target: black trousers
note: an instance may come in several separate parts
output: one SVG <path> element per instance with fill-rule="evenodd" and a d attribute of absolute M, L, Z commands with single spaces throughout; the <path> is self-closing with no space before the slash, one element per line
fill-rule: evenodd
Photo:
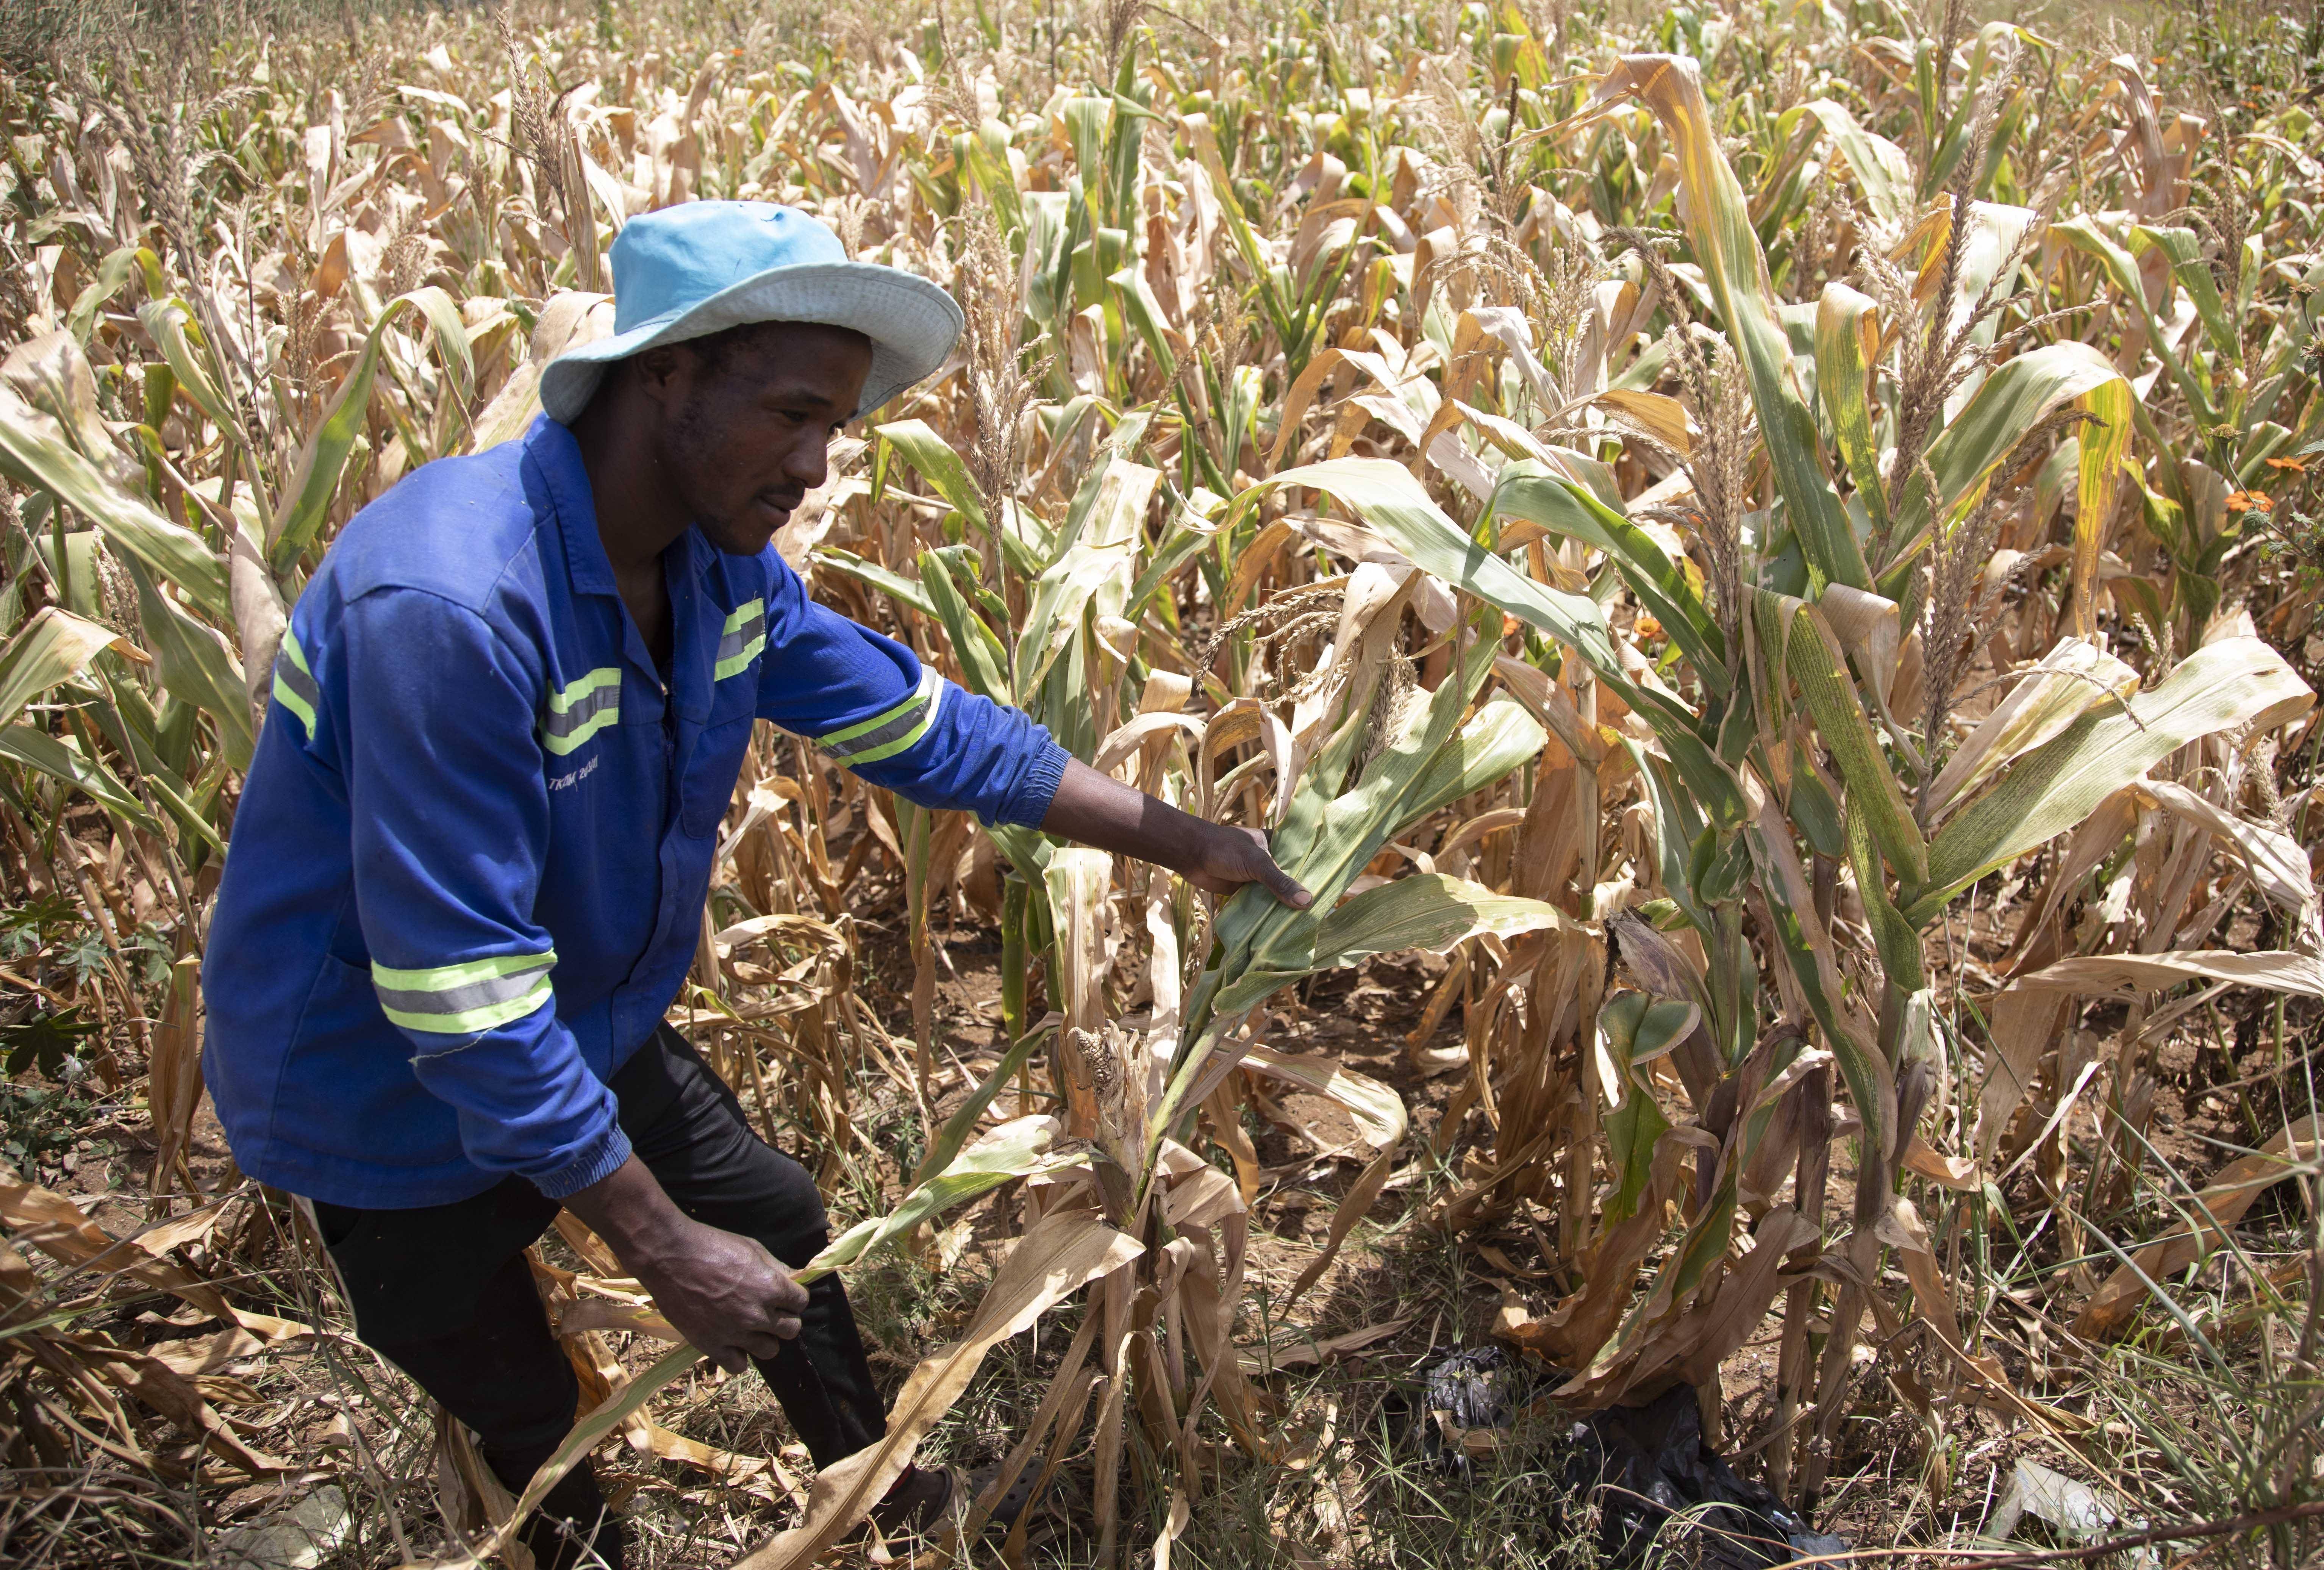
<path fill-rule="evenodd" d="M 478 1436 L 485 1460 L 514 1492 L 553 1451 L 576 1419 L 578 1381 L 550 1330 L 522 1251 L 544 1233 L 561 1207 L 525 1180 L 515 1178 L 456 1204 L 399 1210 L 368 1210 L 315 1204 L 319 1227 L 345 1282 L 360 1339 L 393 1362 Z M 787 1266 L 804 1266 L 828 1241 L 825 1212 L 809 1174 L 752 1133 L 736 1097 L 676 1031 L 665 1026 L 611 1079 L 620 1122 L 634 1150 L 682 1212 L 696 1221 L 757 1240 Z M 757 1366 L 819 1468 L 885 1436 L 884 1408 L 838 1276 L 813 1283 L 799 1336 Z"/>

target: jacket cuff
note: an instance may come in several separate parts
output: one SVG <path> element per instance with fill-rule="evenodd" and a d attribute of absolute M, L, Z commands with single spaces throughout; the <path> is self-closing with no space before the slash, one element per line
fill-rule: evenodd
<path fill-rule="evenodd" d="M 1072 754 L 1042 733 L 1041 750 L 1036 754 L 1012 790 L 1001 803 L 991 821 L 1020 825 L 1038 829 L 1047 816 Z"/>
<path fill-rule="evenodd" d="M 604 1131 L 582 1149 L 578 1156 L 560 1169 L 531 1178 L 536 1187 L 549 1199 L 560 1200 L 612 1175 L 624 1164 L 632 1153 L 631 1142 L 618 1123 L 609 1122 Z"/>

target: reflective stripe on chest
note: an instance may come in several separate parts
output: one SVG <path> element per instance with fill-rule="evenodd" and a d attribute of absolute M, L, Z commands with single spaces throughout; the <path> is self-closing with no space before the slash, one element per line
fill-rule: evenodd
<path fill-rule="evenodd" d="M 754 598 L 744 603 L 725 618 L 715 653 L 714 680 L 724 680 L 744 670 L 766 648 L 766 624 L 765 604 L 762 598 Z"/>
<path fill-rule="evenodd" d="M 554 755 L 569 754 L 602 729 L 618 722 L 621 675 L 618 667 L 595 669 L 558 691 L 550 694 L 539 730 L 543 746 Z"/>

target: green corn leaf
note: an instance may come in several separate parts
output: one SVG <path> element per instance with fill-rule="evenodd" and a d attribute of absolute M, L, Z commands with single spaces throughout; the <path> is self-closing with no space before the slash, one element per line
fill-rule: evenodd
<path fill-rule="evenodd" d="M 1712 694 L 1723 697 L 1729 688 L 1728 663 L 1717 625 L 1682 568 L 1640 529 L 1588 491 L 1531 458 L 1505 465 L 1493 489 L 1492 508 L 1496 517 L 1531 522 L 1559 535 L 1578 540 L 1604 552 L 1647 610 L 1656 616 Z"/>
<path fill-rule="evenodd" d="M 1025 230 L 1024 252 L 1027 291 L 1024 305 L 1027 314 L 1046 328 L 1055 342 L 1065 341 L 1065 323 L 1071 314 L 1070 298 L 1059 286 L 1069 216 L 1069 194 L 1060 191 L 1028 191 L 1021 197 Z"/>
<path fill-rule="evenodd" d="M 1345 900 L 1321 920 L 1314 943 L 1315 970 L 1345 968 L 1374 956 L 1416 949 L 1443 954 L 1465 940 L 1489 932 L 1507 937 L 1532 930 L 1572 926 L 1572 919 L 1545 901 L 1497 894 L 1479 884 L 1442 874 L 1420 874 L 1396 880 Z"/>
<path fill-rule="evenodd" d="M 90 362 L 69 333 L 50 331 L 17 346 L 6 355 L 5 371 L 7 383 L 27 403 L 53 419 L 77 452 L 95 464 L 120 468 L 120 457 L 109 427 L 98 411 L 96 378 Z"/>
<path fill-rule="evenodd" d="M 161 593 L 141 564 L 133 562 L 129 569 L 138 589 L 141 622 L 154 657 L 161 684 L 171 695 L 212 716 L 220 746 L 230 767 L 237 771 L 247 769 L 254 743 L 247 687 L 242 669 L 218 632 L 191 617 L 170 597 Z"/>
<path fill-rule="evenodd" d="M 1961 889 L 2082 822 L 2108 797 L 2189 741 L 2247 724 L 2265 728 L 2305 713 L 2315 695 L 2274 650 L 2255 638 L 2231 638 L 2200 648 L 2155 688 L 2122 704 L 2111 698 L 2087 710 L 2056 737 L 2019 759 L 1994 789 L 1961 811 L 1931 846 L 1927 883 L 1911 891 L 1902 913 L 1915 928 L 1929 925 Z"/>
<path fill-rule="evenodd" d="M 1077 538 L 1035 581 L 1014 655 L 1019 703 L 1026 704 L 1082 629 L 1084 613 L 1117 617 L 1126 604 L 1135 575 L 1142 522 L 1148 501 L 1162 477 L 1160 471 L 1116 458 L 1106 465 Z"/>
<path fill-rule="evenodd" d="M 341 482 L 346 462 L 366 422 L 372 389 L 390 325 L 401 311 L 417 310 L 431 328 L 441 360 L 465 410 L 474 382 L 473 358 L 459 309 L 441 288 L 428 286 L 394 298 L 383 308 L 367 335 L 363 350 L 306 443 L 277 512 L 268 552 L 277 572 L 286 569 L 318 533 Z"/>
<path fill-rule="evenodd" d="M 866 1219 L 836 1237 L 793 1278 L 804 1285 L 859 1261 L 874 1251 L 908 1233 L 921 1222 L 1015 1179 L 1084 1165 L 1090 1158 L 1087 1148 L 1075 1141 L 1059 1144 L 1057 1120 L 1037 1113 L 1002 1123 L 957 1151 L 940 1172 L 918 1183 L 894 1211 L 884 1216 Z"/>
<path fill-rule="evenodd" d="M 1111 273 L 1107 281 L 1114 291 L 1117 303 L 1126 321 L 1146 345 L 1157 365 L 1170 366 L 1176 357 L 1165 332 L 1166 313 L 1152 291 L 1142 267 L 1132 265 Z"/>
<path fill-rule="evenodd" d="M 99 670 L 98 673 L 111 703 L 78 711 L 82 719 L 93 721 L 116 748 L 133 760 L 144 789 L 181 825 L 189 849 L 197 840 L 223 854 L 224 842 L 207 817 L 205 803 L 215 802 L 215 787 L 231 768 L 223 749 L 213 754 L 208 790 L 189 786 L 162 757 L 156 718 L 142 686 L 126 675 Z"/>
<path fill-rule="evenodd" d="M 1688 923 L 1706 937 L 1715 929 L 1704 902 L 1698 897 L 1692 876 L 1692 849 L 1705 829 L 1694 799 L 1673 782 L 1674 767 L 1646 750 L 1637 739 L 1626 735 L 1623 740 L 1646 782 L 1655 810 L 1655 852 L 1665 892 Z"/>
<path fill-rule="evenodd" d="M 1305 932 L 1302 943 L 1281 943 L 1268 951 L 1270 957 L 1299 948 L 1304 950 L 1293 964 L 1254 966 L 1219 992 L 1215 1012 L 1222 1020 L 1240 1018 L 1284 986 L 1309 975 L 1351 966 L 1374 956 L 1418 949 L 1444 954 L 1465 940 L 1489 933 L 1504 936 L 1570 925 L 1571 918 L 1545 901 L 1496 894 L 1480 885 L 1442 874 L 1421 874 L 1395 881 L 1356 895 L 1320 919 L 1312 911 L 1296 913 Z"/>
<path fill-rule="evenodd" d="M 816 546 L 810 555 L 815 564 L 866 585 L 891 596 L 903 605 L 930 617 L 937 615 L 936 605 L 925 586 L 838 547 Z"/>
<path fill-rule="evenodd" d="M 1814 116 L 1840 150 L 1863 197 L 1867 209 L 1884 223 L 1894 225 L 1907 217 L 1914 199 L 1914 178 L 1908 156 L 1895 143 L 1861 128 L 1846 107 L 1830 99 L 1817 99 L 1802 106 L 1804 112 Z"/>
<path fill-rule="evenodd" d="M 1001 704 L 1012 701 L 1006 651 L 982 616 L 975 613 L 959 592 L 942 552 L 923 551 L 919 559 L 920 587 L 934 614 L 944 625 L 952 649 L 962 667 L 964 679 L 971 690 Z"/>
<path fill-rule="evenodd" d="M 0 755 L 57 779 L 76 789 L 126 821 L 159 836 L 163 833 L 132 790 L 101 761 L 91 759 L 78 750 L 30 725 L 18 723 L 0 730 Z"/>
<path fill-rule="evenodd" d="M 1628 991 L 1618 993 L 1600 1009 L 1598 1030 L 1605 1049 L 1600 1074 L 1609 1072 L 1608 1090 L 1620 1090 L 1621 1101 L 1603 1118 L 1615 1187 L 1604 1202 L 1604 1224 L 1611 1227 L 1633 1215 L 1650 1177 L 1655 1147 L 1672 1126 L 1653 1094 L 1632 1071 L 1635 1066 L 1667 1052 L 1700 1023 L 1700 1010 L 1690 1002 L 1651 998 L 1642 992 Z"/>
<path fill-rule="evenodd" d="M 1389 838 L 1399 835 L 1449 803 L 1493 785 L 1538 753 L 1546 741 L 1547 731 L 1515 700 L 1499 696 L 1483 706 L 1429 763 L 1399 805 L 1397 818 L 1389 830 Z"/>
<path fill-rule="evenodd" d="M 158 299 L 168 293 L 166 279 L 157 255 L 148 247 L 137 244 L 118 247 L 105 257 L 93 282 L 84 287 L 67 316 L 67 330 L 85 347 L 95 331 L 98 313 L 116 298 L 133 277 L 140 277 L 150 298 Z"/>
<path fill-rule="evenodd" d="M 1919 933 L 1904 921 L 1888 895 L 1886 880 L 1873 842 L 1869 823 L 1874 815 L 1859 808 L 1847 813 L 1848 849 L 1859 895 L 1889 984 L 1902 993 L 1918 993 L 1926 985 Z"/>
<path fill-rule="evenodd" d="M 989 526 L 982 498 L 957 451 L 922 420 L 913 419 L 886 423 L 875 428 L 874 435 L 899 453 L 949 504 L 963 513 L 979 531 Z"/>
<path fill-rule="evenodd" d="M 1879 450 L 1872 426 L 1867 395 L 1868 378 L 1877 356 L 1880 331 L 1875 301 L 1842 282 L 1835 281 L 1826 283 L 1818 306 L 1815 331 L 1818 393 L 1858 498 L 1862 501 L 1877 538 L 1890 531 L 1885 485 L 1878 467 Z"/>
<path fill-rule="evenodd" d="M 1276 837 L 1277 862 L 1316 897 L 1311 911 L 1294 911 L 1255 886 L 1231 902 L 1218 927 L 1222 942 L 1228 941 L 1234 928 L 1227 919 L 1236 906 L 1248 904 L 1267 918 L 1253 950 L 1259 963 L 1304 960 L 1309 944 L 1278 935 L 1294 933 L 1335 902 L 1394 832 L 1423 790 L 1443 789 L 1444 777 L 1430 778 L 1430 771 L 1454 738 L 1459 721 L 1492 670 L 1497 643 L 1480 634 L 1471 641 L 1456 670 L 1448 675 L 1348 790 L 1325 799 L 1335 771 L 1321 760 L 1302 780 Z M 1351 716 L 1350 726 L 1360 726 L 1365 716 Z"/>
<path fill-rule="evenodd" d="M 2050 230 L 2098 261 L 2122 299 L 2136 312 L 2146 331 L 2148 349 L 2158 357 L 2200 424 L 2206 429 L 2218 425 L 2220 417 L 2210 397 L 2178 352 L 2171 346 L 2163 324 L 2148 302 L 2135 259 L 2091 217 L 2079 215 L 2052 224 Z"/>
<path fill-rule="evenodd" d="M 1615 1063 L 1626 1071 L 1671 1053 L 1702 1023 L 1701 1006 L 1687 999 L 1655 997 L 1645 992 L 1627 991 L 1616 994 L 1600 1011 L 1600 1026 Z"/>
<path fill-rule="evenodd" d="M 93 521 L 113 546 L 142 560 L 186 592 L 201 610 L 221 622 L 232 621 L 224 562 L 197 534 L 163 518 L 144 497 L 118 488 L 73 447 L 56 420 L 26 405 L 14 392 L 0 386 L 0 472 L 19 483 L 43 491 Z"/>
<path fill-rule="evenodd" d="M 1787 822 L 1753 781 L 1755 813 L 1744 834 L 1759 879 L 1778 954 L 1794 978 L 1839 1065 L 1865 1126 L 1868 1149 L 1889 1150 L 1895 1098 L 1892 1070 L 1849 1010 L 1846 984 L 1836 961 L 1833 940 L 1817 915 L 1813 890 L 1798 858 Z"/>
<path fill-rule="evenodd" d="M 948 1168 L 973 1133 L 986 1108 L 1027 1061 L 1032 1050 L 1050 1035 L 1053 1027 L 1043 1025 L 1019 1038 L 959 1108 L 954 1111 L 930 1142 L 928 1152 L 913 1176 L 916 1187 Z"/>
<path fill-rule="evenodd" d="M 1573 649 L 1632 707 L 1648 705 L 1626 676 L 1598 605 L 1586 596 L 1550 588 L 1531 579 L 1474 540 L 1446 516 L 1404 466 L 1384 459 L 1345 457 L 1281 471 L 1237 495 L 1221 531 L 1248 514 L 1266 491 L 1286 485 L 1305 485 L 1333 495 L 1425 571 L 1516 616 Z"/>
<path fill-rule="evenodd" d="M 139 319 L 161 349 L 180 387 L 217 429 L 233 439 L 240 439 L 240 428 L 195 343 L 191 309 L 181 298 L 155 296 L 139 307 Z"/>
<path fill-rule="evenodd" d="M 1907 886 L 1917 887 L 1929 877 L 1929 849 L 1881 749 L 1837 640 L 1821 614 L 1803 601 L 1753 590 L 1753 601 L 1762 647 L 1798 682 L 1802 697 L 1850 793 L 1850 816 L 1865 816 L 1874 840 Z"/>
<path fill-rule="evenodd" d="M 1820 440 L 1812 413 L 1801 393 L 1760 243 L 1749 219 L 1745 194 L 1722 152 L 1695 60 L 1672 55 L 1627 55 L 1600 84 L 1599 101 L 1633 95 L 1648 106 L 1671 139 L 1686 199 L 1682 209 L 1695 259 L 1703 269 L 1748 380 L 1778 491 L 1785 502 L 1793 530 L 1821 578 L 1869 589 L 1872 577 L 1845 510 L 1821 467 Z"/>
<path fill-rule="evenodd" d="M 2173 280 L 2187 291 L 2215 351 L 2233 361 L 2241 359 L 2238 337 L 2219 295 L 2209 265 L 2201 254 L 2200 244 L 2194 231 L 2187 227 L 2136 225 L 2129 231 L 2129 253 L 2140 257 L 2151 250 L 2160 250 L 2168 260 Z"/>
<path fill-rule="evenodd" d="M 1368 724 L 1364 714 L 1351 715 L 1304 774 L 1269 846 L 1277 861 L 1314 895 L 1314 905 L 1303 911 L 1279 902 L 1255 884 L 1226 902 L 1215 921 L 1213 956 L 1185 1002 L 1186 1028 L 1162 1104 L 1154 1112 L 1149 1132 L 1157 1140 L 1172 1126 L 1194 1076 L 1228 1029 L 1278 986 L 1314 968 L 1321 927 L 1341 896 L 1387 839 L 1427 766 L 1453 734 L 1458 719 L 1492 670 L 1496 642 L 1481 635 L 1474 637 L 1455 674 L 1451 672 L 1351 788 L 1335 797 L 1326 794 L 1345 774 Z"/>
<path fill-rule="evenodd" d="M 2062 342 L 2040 346 L 2006 361 L 1986 380 L 1960 413 L 1931 444 L 1926 456 L 1941 500 L 1936 517 L 1954 516 L 1980 492 L 2024 437 L 2043 420 L 2070 405 L 2091 417 L 2076 431 L 2081 455 L 2081 499 L 2091 520 L 2106 517 L 2129 438 L 2131 389 L 2109 360 L 2082 343 Z M 1908 487 L 1896 531 L 1912 550 L 1931 526 L 1932 513 L 1924 485 Z"/>

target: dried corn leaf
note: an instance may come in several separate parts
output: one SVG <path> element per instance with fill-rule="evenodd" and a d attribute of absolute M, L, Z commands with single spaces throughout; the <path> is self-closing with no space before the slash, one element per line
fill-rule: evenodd
<path fill-rule="evenodd" d="M 1047 1214 L 1030 1227 L 1002 1264 L 960 1342 L 927 1356 L 907 1379 L 889 1414 L 889 1432 L 879 1443 L 817 1473 L 802 1522 L 737 1563 L 734 1570 L 793 1570 L 809 1564 L 863 1519 L 909 1464 L 919 1442 L 957 1399 L 992 1346 L 1028 1327 L 1051 1307 L 1090 1280 L 1132 1262 L 1143 1251 L 1137 1242 L 1083 1211 Z"/>

